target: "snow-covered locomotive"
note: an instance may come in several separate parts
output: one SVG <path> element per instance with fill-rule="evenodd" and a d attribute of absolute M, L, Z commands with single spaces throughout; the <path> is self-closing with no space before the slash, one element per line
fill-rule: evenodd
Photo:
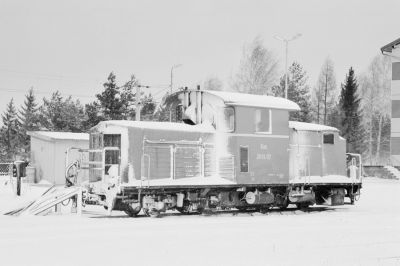
<path fill-rule="evenodd" d="M 344 204 L 344 197 L 349 197 L 352 203 L 361 189 L 360 157 L 356 155 L 346 155 L 346 143 L 335 128 L 313 124 L 288 121 L 290 111 L 299 111 L 298 105 L 286 99 L 275 97 L 226 92 L 194 90 L 183 90 L 170 95 L 165 101 L 171 113 L 172 122 L 105 121 L 92 128 L 90 134 L 89 171 L 89 179 L 92 192 L 98 195 L 109 210 L 121 210 L 134 217 L 142 210 L 145 214 L 157 215 L 170 209 L 175 209 L 183 213 L 235 208 L 241 210 L 251 209 L 264 211 L 272 207 L 286 208 L 291 202 L 301 208 L 314 204 Z"/>

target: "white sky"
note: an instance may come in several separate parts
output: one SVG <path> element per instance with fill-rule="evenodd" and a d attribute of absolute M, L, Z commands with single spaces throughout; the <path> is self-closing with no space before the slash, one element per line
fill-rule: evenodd
<path fill-rule="evenodd" d="M 146 85 L 168 85 L 170 81 L 170 71 L 172 64 L 183 64 L 174 73 L 174 83 L 178 86 L 194 86 L 211 75 L 216 75 L 225 82 L 225 87 L 229 86 L 229 78 L 235 73 L 242 53 L 243 45 L 251 41 L 258 35 L 262 37 L 266 46 L 276 52 L 281 61 L 281 72 L 284 67 L 284 44 L 273 38 L 274 35 L 291 36 L 299 32 L 304 36 L 290 44 L 290 61 L 298 60 L 309 74 L 311 87 L 315 84 L 321 66 L 327 55 L 334 61 L 338 84 L 343 81 L 349 67 L 353 66 L 357 74 L 365 70 L 373 56 L 379 53 L 379 48 L 399 37 L 400 0 L 346 0 L 324 1 L 320 0 L 240 1 L 227 0 L 223 1 L 212 0 L 190 1 L 186 0 L 154 1 L 107 1 L 103 0 L 85 1 L 56 1 L 52 0 L 32 1 L 0 0 L 0 112 L 4 110 L 6 104 L 13 96 L 17 104 L 22 103 L 26 91 L 33 85 L 39 99 L 58 89 L 63 93 L 78 96 L 85 103 L 95 99 L 88 97 L 103 90 L 102 84 L 112 70 L 116 73 L 118 83 L 123 84 L 133 72 Z M 158 92 L 163 88 L 157 88 L 153 92 Z"/>

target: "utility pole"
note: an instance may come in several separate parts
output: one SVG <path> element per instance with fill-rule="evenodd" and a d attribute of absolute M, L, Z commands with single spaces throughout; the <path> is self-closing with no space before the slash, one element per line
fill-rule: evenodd
<path fill-rule="evenodd" d="M 170 92 L 172 95 L 173 89 L 173 71 L 174 69 L 179 67 L 183 65 L 181 64 L 176 64 L 171 67 L 170 78 L 171 76 L 170 85 Z"/>
<path fill-rule="evenodd" d="M 170 78 L 171 78 L 170 83 L 170 94 L 172 94 L 173 90 L 173 71 L 174 69 L 179 67 L 183 65 L 181 64 L 176 64 L 171 67 Z M 172 111 L 170 107 L 169 114 L 169 120 L 171 123 L 172 119 Z"/>
<path fill-rule="evenodd" d="M 141 109 L 142 105 L 141 100 L 141 89 L 142 87 L 146 88 L 150 88 L 150 86 L 148 86 L 136 85 L 135 103 L 136 107 L 135 115 L 135 119 L 136 121 L 140 121 L 141 119 Z"/>
<path fill-rule="evenodd" d="M 302 36 L 303 35 L 299 33 L 289 39 L 283 38 L 279 36 L 274 36 L 275 39 L 282 41 L 285 43 L 285 80 L 285 97 L 287 100 L 288 96 L 288 43 Z"/>

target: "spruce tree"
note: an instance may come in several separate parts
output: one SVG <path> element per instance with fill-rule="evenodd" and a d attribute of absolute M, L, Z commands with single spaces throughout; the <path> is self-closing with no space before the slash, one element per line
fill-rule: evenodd
<path fill-rule="evenodd" d="M 142 120 L 146 121 L 150 121 L 153 120 L 155 110 L 157 106 L 151 94 L 147 95 L 145 95 L 142 100 L 142 102 L 143 106 L 141 110 L 141 114 Z"/>
<path fill-rule="evenodd" d="M 310 89 L 307 83 L 308 78 L 306 72 L 300 64 L 296 62 L 293 62 L 288 71 L 289 75 L 288 80 L 288 99 L 294 101 L 300 106 L 301 110 L 297 112 L 291 112 L 289 119 L 293 121 L 311 122 L 312 118 L 311 109 L 311 104 Z M 280 97 L 284 97 L 285 93 L 285 74 L 280 80 L 280 85 L 273 87 L 273 91 L 276 96 Z"/>
<path fill-rule="evenodd" d="M 12 98 L 7 105 L 6 110 L 2 116 L 3 125 L 1 129 L 1 137 L 2 155 L 3 159 L 11 160 L 15 160 L 15 156 L 20 153 L 19 146 L 19 140 L 18 136 L 19 130 L 19 124 L 17 116 L 17 112 Z"/>
<path fill-rule="evenodd" d="M 25 97 L 24 105 L 20 108 L 18 117 L 20 124 L 20 138 L 21 146 L 25 151 L 25 153 L 28 153 L 30 149 L 30 139 L 26 132 L 31 131 L 40 130 L 39 117 L 38 110 L 39 110 L 34 93 L 32 87 Z"/>
<path fill-rule="evenodd" d="M 84 108 L 83 107 L 78 100 L 74 101 L 72 100 L 71 96 L 64 99 L 58 91 L 53 93 L 51 98 L 49 99 L 44 98 L 43 101 L 44 102 L 40 109 L 40 117 L 42 125 L 49 130 L 54 131 L 77 132 L 83 132 L 83 123 L 85 116 Z"/>
<path fill-rule="evenodd" d="M 93 127 L 97 125 L 100 121 L 104 121 L 105 119 L 102 115 L 101 108 L 100 104 L 96 101 L 92 101 L 94 102 L 85 105 L 85 118 L 83 122 L 83 126 L 84 130 L 88 130 Z"/>
<path fill-rule="evenodd" d="M 111 72 L 108 77 L 107 81 L 103 85 L 105 90 L 96 96 L 99 101 L 105 120 L 118 120 L 123 118 L 124 104 L 121 100 L 121 96 L 120 89 L 116 83 L 116 78 L 115 73 Z"/>
<path fill-rule="evenodd" d="M 358 86 L 352 66 L 346 76 L 345 83 L 341 85 L 341 93 L 339 102 L 341 117 L 341 134 L 347 141 L 347 152 L 362 153 L 362 132 L 361 123 L 360 104 L 360 100 L 357 93 Z"/>

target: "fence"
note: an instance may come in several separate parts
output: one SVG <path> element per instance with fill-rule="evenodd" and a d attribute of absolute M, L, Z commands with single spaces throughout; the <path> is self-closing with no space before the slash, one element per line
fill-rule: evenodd
<path fill-rule="evenodd" d="M 0 162 L 0 176 L 11 176 L 12 174 L 12 169 L 13 163 L 5 162 Z"/>

